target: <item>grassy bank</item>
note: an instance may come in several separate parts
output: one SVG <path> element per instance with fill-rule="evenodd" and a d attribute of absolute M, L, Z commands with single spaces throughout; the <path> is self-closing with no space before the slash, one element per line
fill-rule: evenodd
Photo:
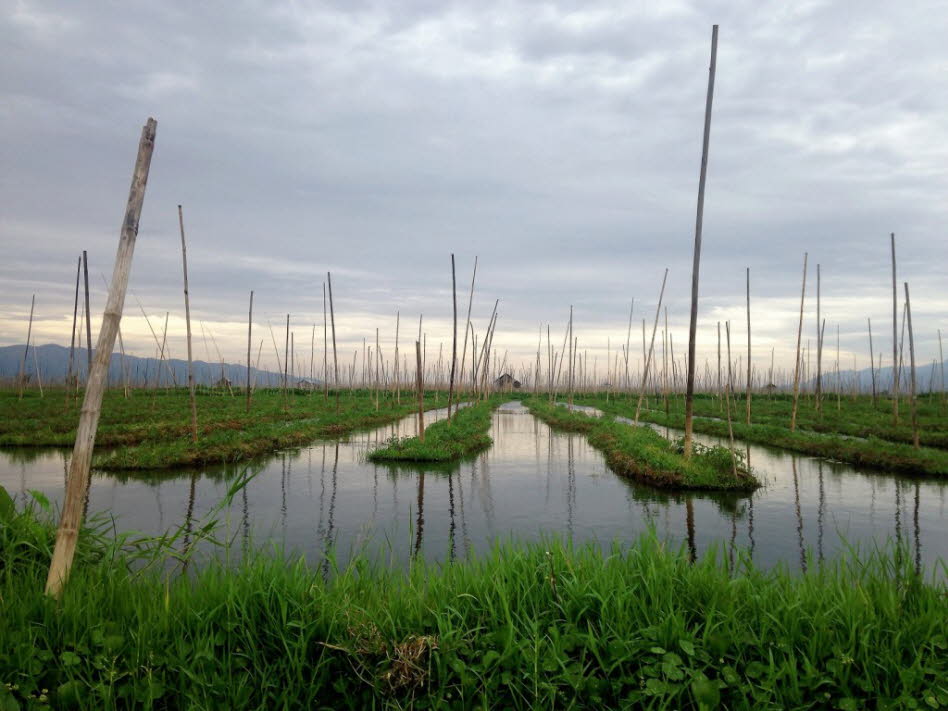
<path fill-rule="evenodd" d="M 239 461 L 288 447 L 300 446 L 320 437 L 339 436 L 357 429 L 380 426 L 410 414 L 418 404 L 406 396 L 399 405 L 387 392 L 377 407 L 370 391 L 341 392 L 337 401 L 332 392 L 327 400 L 321 392 L 291 391 L 286 398 L 277 390 L 257 391 L 248 414 L 245 399 L 221 391 L 203 390 L 197 399 L 199 442 L 192 443 L 187 389 L 134 392 L 127 400 L 120 391 L 108 391 L 103 404 L 94 467 L 131 470 L 160 469 Z M 66 404 L 63 391 L 41 398 L 34 392 L 20 402 L 12 392 L 0 393 L 0 445 L 37 446 L 51 445 L 70 446 L 74 443 L 79 403 Z M 444 393 L 426 393 L 425 406 L 432 407 L 446 403 Z"/>
<path fill-rule="evenodd" d="M 130 554 L 115 550 L 106 538 L 83 533 L 74 572 L 60 605 L 42 596 L 53 530 L 30 515 L 0 515 L 0 708 L 233 708 L 733 708 L 936 708 L 948 706 L 948 652 L 944 628 L 948 605 L 944 588 L 926 584 L 912 572 L 909 555 L 882 554 L 828 564 L 805 576 L 761 571 L 746 563 L 728 572 L 724 557 L 709 555 L 690 565 L 687 552 L 670 550 L 648 537 L 627 548 L 606 550 L 562 544 L 500 545 L 484 557 L 441 567 L 417 563 L 407 574 L 360 560 L 326 578 L 301 562 L 257 555 L 235 569 L 212 563 L 187 577 L 129 572 Z"/>
<path fill-rule="evenodd" d="M 610 468 L 616 473 L 650 485 L 664 488 L 710 490 L 752 490 L 761 485 L 747 469 L 741 453 L 735 452 L 739 476 L 734 477 L 731 451 L 725 448 L 696 446 L 692 458 L 685 459 L 679 447 L 648 427 L 636 427 L 616 422 L 609 417 L 595 417 L 550 404 L 540 398 L 527 398 L 524 403 L 534 415 L 555 429 L 586 433 L 590 445 L 603 452 Z"/>
<path fill-rule="evenodd" d="M 424 443 L 418 437 L 394 438 L 384 446 L 374 450 L 367 455 L 370 460 L 377 461 L 449 462 L 458 460 L 489 448 L 492 444 L 492 438 L 487 434 L 491 424 L 493 411 L 505 398 L 494 397 L 492 399 L 462 408 L 453 416 L 450 423 L 444 419 L 426 428 Z"/>
<path fill-rule="evenodd" d="M 860 439 L 799 429 L 792 433 L 787 426 L 756 424 L 747 425 L 735 420 L 732 424 L 735 438 L 748 442 L 777 447 L 809 455 L 819 456 L 860 466 L 912 475 L 940 477 L 948 476 L 948 451 L 925 447 L 916 450 L 910 445 L 896 443 L 876 438 Z M 606 402 L 603 397 L 582 397 L 576 401 L 599 408 L 611 414 L 634 418 L 636 402 L 623 400 Z M 639 414 L 641 420 L 676 428 L 684 428 L 684 412 L 672 411 L 667 414 L 657 410 L 644 410 Z M 727 423 L 719 419 L 694 418 L 694 431 L 721 437 L 728 437 Z"/>

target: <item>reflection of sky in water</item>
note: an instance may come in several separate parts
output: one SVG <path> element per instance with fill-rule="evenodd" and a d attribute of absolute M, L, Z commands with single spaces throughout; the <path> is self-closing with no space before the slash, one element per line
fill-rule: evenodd
<path fill-rule="evenodd" d="M 750 462 L 766 485 L 751 496 L 706 493 L 674 494 L 640 486 L 615 476 L 581 435 L 558 433 L 517 408 L 505 408 L 494 414 L 491 451 L 457 465 L 423 468 L 366 463 L 364 454 L 391 436 L 415 434 L 414 417 L 340 442 L 327 442 L 269 457 L 253 465 L 261 471 L 221 518 L 225 533 L 236 541 L 273 542 L 318 562 L 329 543 L 334 543 L 342 561 L 357 549 L 403 564 L 415 550 L 434 560 L 444 560 L 485 550 L 496 537 L 538 540 L 549 534 L 569 535 L 576 541 L 629 541 L 652 525 L 676 545 L 688 545 L 700 554 L 715 543 L 730 557 L 737 546 L 750 551 L 755 561 L 766 566 L 782 561 L 796 570 L 807 565 L 804 550 L 817 560 L 837 554 L 847 541 L 864 548 L 892 537 L 904 542 L 914 559 L 932 569 L 935 561 L 948 558 L 945 505 L 948 483 L 854 470 L 848 466 L 751 445 Z M 93 477 L 89 511 L 112 511 L 119 529 L 155 533 L 191 520 L 202 521 L 227 490 L 227 476 L 241 468 L 215 468 L 200 472 L 181 472 L 154 478 L 97 473 Z M 65 465 L 62 451 L 11 449 L 0 452 L 0 483 L 15 495 L 37 488 L 56 502 L 62 497 Z M 696 441 L 713 444 L 716 439 L 696 434 Z M 436 420 L 436 413 L 426 413 L 426 423 Z"/>

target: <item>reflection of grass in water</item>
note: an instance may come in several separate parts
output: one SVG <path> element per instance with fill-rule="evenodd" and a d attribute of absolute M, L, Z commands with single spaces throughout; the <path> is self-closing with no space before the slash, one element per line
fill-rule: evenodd
<path fill-rule="evenodd" d="M 738 476 L 734 477 L 730 450 L 720 447 L 696 447 L 690 459 L 685 459 L 679 447 L 647 426 L 638 427 L 616 422 L 608 417 L 595 417 L 550 404 L 543 399 L 531 398 L 525 401 L 531 412 L 553 428 L 585 433 L 591 446 L 602 451 L 610 468 L 618 474 L 652 486 L 675 489 L 720 490 L 749 491 L 761 485 L 747 469 L 741 454 L 736 452 L 738 460 Z"/>
<path fill-rule="evenodd" d="M 891 442 L 879 438 L 860 439 L 799 429 L 792 433 L 787 426 L 760 424 L 747 425 L 734 421 L 733 426 L 734 437 L 743 441 L 836 460 L 854 465 L 907 474 L 942 477 L 948 475 L 948 451 L 927 447 L 916 450 L 910 445 Z M 633 417 L 636 403 L 626 401 L 606 403 L 596 398 L 582 398 L 582 403 L 594 405 L 611 414 Z M 651 410 L 640 413 L 640 419 L 671 427 L 680 428 L 684 426 L 683 413 L 673 411 L 668 416 L 663 412 Z M 694 431 L 721 437 L 728 437 L 727 423 L 717 420 L 697 418 L 693 421 Z"/>
<path fill-rule="evenodd" d="M 442 420 L 425 429 L 425 438 L 423 443 L 418 437 L 392 438 L 383 446 L 370 452 L 367 456 L 372 461 L 451 462 L 474 454 L 490 447 L 494 440 L 487 434 L 491 426 L 493 410 L 503 402 L 502 398 L 495 397 L 487 401 L 463 408 L 454 415 L 450 422 Z"/>
<path fill-rule="evenodd" d="M 911 556 L 893 546 L 858 560 L 852 552 L 805 575 L 758 570 L 745 558 L 732 566 L 713 551 L 691 565 L 687 551 L 669 549 L 650 534 L 630 546 L 574 547 L 555 538 L 540 544 L 499 543 L 485 555 L 445 566 L 415 559 L 407 573 L 358 556 L 341 570 L 330 563 L 328 576 L 298 560 L 251 550 L 237 564 L 213 561 L 184 578 L 152 566 L 134 571 L 135 550 L 84 530 L 74 570 L 60 605 L 41 595 L 52 545 L 52 526 L 32 512 L 14 517 L 0 513 L 0 587 L 4 608 L 0 623 L 0 675 L 10 688 L 0 688 L 0 701 L 37 705 L 41 693 L 57 707 L 266 708 L 475 707 L 558 708 L 566 698 L 577 707 L 768 708 L 906 706 L 909 699 L 935 708 L 945 700 L 948 659 L 943 625 L 948 609 L 943 585 L 927 584 L 912 571 Z M 167 538 L 151 540 L 158 552 L 178 548 Z"/>

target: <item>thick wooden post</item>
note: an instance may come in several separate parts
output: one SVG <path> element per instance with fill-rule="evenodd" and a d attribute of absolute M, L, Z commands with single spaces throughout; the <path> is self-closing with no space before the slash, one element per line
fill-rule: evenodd
<path fill-rule="evenodd" d="M 192 440 L 195 444 L 198 440 L 197 425 L 197 417 L 195 395 L 195 388 L 192 353 L 192 335 L 191 330 L 189 296 L 185 233 L 183 223 L 183 212 L 182 207 L 179 203 L 178 208 L 179 224 L 182 248 L 184 295 L 186 318 L 187 351 L 188 359 L 188 376 L 189 398 L 191 414 L 191 428 Z"/>
<path fill-rule="evenodd" d="M 684 457 L 690 458 L 692 450 L 694 379 L 695 370 L 696 330 L 697 322 L 699 274 L 704 202 L 709 146 L 710 128 L 716 61 L 718 30 L 718 25 L 714 24 L 712 31 L 712 40 L 708 87 L 706 99 L 702 154 L 700 170 L 693 261 L 691 304 L 689 332 L 688 363 L 685 404 Z"/>
<path fill-rule="evenodd" d="M 795 430 L 796 418 L 798 405 L 800 370 L 800 353 L 805 293 L 807 265 L 807 260 L 808 256 L 805 252 L 800 308 L 800 312 L 797 339 L 793 388 L 793 399 L 790 429 L 791 432 Z"/>
<path fill-rule="evenodd" d="M 66 488 L 65 498 L 46 586 L 46 593 L 58 598 L 70 573 L 83 515 L 83 505 L 89 482 L 91 460 L 109 363 L 121 318 L 154 144 L 157 124 L 151 117 L 143 128 L 112 278 L 92 368 L 85 393 Z"/>

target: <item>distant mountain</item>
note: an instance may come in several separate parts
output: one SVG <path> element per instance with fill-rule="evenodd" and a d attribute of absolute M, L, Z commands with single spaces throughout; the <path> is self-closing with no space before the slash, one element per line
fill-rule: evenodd
<path fill-rule="evenodd" d="M 167 360 L 162 363 L 157 358 L 145 358 L 127 355 L 125 361 L 129 382 L 137 386 L 158 384 L 163 385 L 187 385 L 187 361 L 176 359 Z M 32 347 L 27 360 L 26 371 L 35 381 L 36 363 L 43 383 L 63 383 L 68 368 L 69 348 L 54 344 L 37 346 L 35 361 Z M 194 375 L 196 384 L 213 385 L 223 377 L 236 386 L 246 384 L 247 371 L 246 364 L 208 363 L 204 361 L 194 361 Z M 7 379 L 14 378 L 18 375 L 24 352 L 24 345 L 0 347 L 0 378 Z M 281 373 L 251 368 L 251 375 L 256 385 L 262 387 L 280 385 L 282 378 Z M 121 353 L 114 352 L 110 361 L 109 384 L 117 385 L 123 383 Z M 74 356 L 74 369 L 83 380 L 87 374 L 87 363 L 86 348 L 76 348 Z M 299 384 L 303 379 L 298 377 L 290 380 L 292 384 Z"/>
<path fill-rule="evenodd" d="M 943 367 L 946 374 L 946 383 L 948 383 L 948 361 L 942 364 L 934 363 L 916 364 L 916 386 L 919 393 L 941 390 L 941 368 Z M 844 391 L 850 390 L 855 386 L 859 392 L 872 392 L 872 372 L 868 367 L 857 371 L 849 370 L 840 371 L 839 378 Z M 875 370 L 876 388 L 878 392 L 891 390 L 893 383 L 893 368 L 891 366 Z M 908 391 L 911 376 L 910 365 L 904 364 L 900 372 L 899 381 L 900 391 L 904 393 Z M 830 391 L 835 389 L 837 381 L 835 373 L 827 369 L 821 377 L 824 390 Z M 811 390 L 815 383 L 815 378 L 811 378 L 806 384 Z"/>

